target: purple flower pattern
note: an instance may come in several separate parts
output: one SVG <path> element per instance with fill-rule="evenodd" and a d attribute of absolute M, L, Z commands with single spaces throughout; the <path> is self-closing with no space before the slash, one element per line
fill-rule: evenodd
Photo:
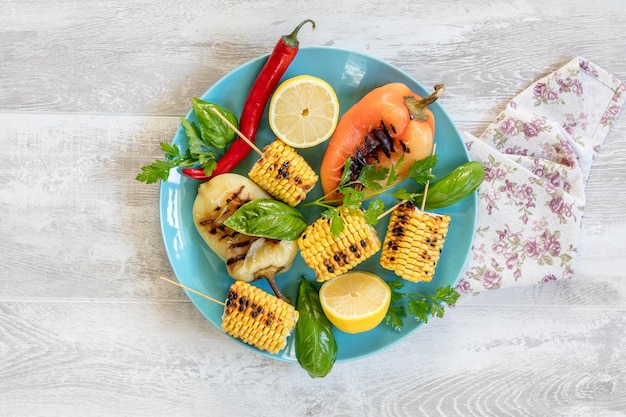
<path fill-rule="evenodd" d="M 543 283 L 573 278 L 576 247 L 584 205 L 584 182 L 593 158 L 597 153 L 610 125 L 616 118 L 626 98 L 626 86 L 588 61 L 578 58 L 534 84 L 512 100 L 478 139 L 467 138 L 467 147 L 473 159 L 482 162 L 485 168 L 485 179 L 478 191 L 479 213 L 475 236 L 466 268 L 456 288 L 462 295 L 517 285 Z"/>

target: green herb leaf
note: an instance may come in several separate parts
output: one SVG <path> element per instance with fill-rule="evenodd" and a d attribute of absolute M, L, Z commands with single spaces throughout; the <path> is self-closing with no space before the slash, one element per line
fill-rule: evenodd
<path fill-rule="evenodd" d="M 358 191 L 352 188 L 348 187 L 343 187 L 340 191 L 344 196 L 342 206 L 346 208 L 352 208 L 356 209 L 360 208 L 361 203 L 364 197 L 364 191 Z"/>
<path fill-rule="evenodd" d="M 342 231 L 343 231 L 345 226 L 345 222 L 339 215 L 332 217 L 331 222 L 330 230 L 333 235 L 336 236 L 340 235 Z"/>
<path fill-rule="evenodd" d="M 237 118 L 233 113 L 217 105 L 193 98 L 194 106 L 200 127 L 181 116 L 181 125 L 188 140 L 186 153 L 182 153 L 178 145 L 161 142 L 160 146 L 166 156 L 164 161 L 158 160 L 151 164 L 140 168 L 140 172 L 135 179 L 150 184 L 160 180 L 165 181 L 169 178 L 170 169 L 177 167 L 187 167 L 199 165 L 203 168 L 206 175 L 210 175 L 215 168 L 219 157 L 215 150 L 222 150 L 235 139 L 236 135 L 219 117 L 212 112 L 209 108 L 214 107 L 224 114 L 230 122 L 237 126 Z M 213 120 L 207 120 L 210 116 Z"/>
<path fill-rule="evenodd" d="M 393 330 L 397 332 L 401 332 L 403 327 L 403 320 L 407 314 L 403 306 L 395 306 L 391 305 L 388 309 L 386 315 L 384 319 L 384 324 L 390 326 Z"/>
<path fill-rule="evenodd" d="M 384 211 L 384 204 L 381 199 L 376 199 L 371 201 L 364 213 L 364 217 L 367 224 L 371 226 L 375 226 L 378 222 L 378 218 Z"/>
<path fill-rule="evenodd" d="M 415 317 L 416 320 L 420 322 L 427 323 L 428 321 L 429 313 L 431 313 L 429 301 L 424 298 L 420 299 L 411 299 L 407 302 L 408 310 L 409 314 Z"/>
<path fill-rule="evenodd" d="M 188 140 L 188 147 L 191 155 L 197 155 L 203 153 L 204 149 L 204 145 L 199 131 L 197 125 L 190 122 L 184 116 L 180 116 L 181 124 L 187 136 Z"/>
<path fill-rule="evenodd" d="M 201 140 L 205 145 L 214 147 L 219 150 L 223 150 L 236 139 L 237 135 L 234 131 L 215 114 L 211 109 L 215 108 L 230 122 L 236 127 L 238 126 L 238 121 L 235 115 L 226 109 L 216 104 L 204 101 L 197 98 L 192 98 L 193 107 L 198 123 Z M 192 140 L 192 135 L 188 137 Z"/>
<path fill-rule="evenodd" d="M 436 290 L 435 295 L 431 295 L 416 293 L 404 293 L 399 291 L 404 286 L 399 277 L 398 279 L 387 283 L 392 292 L 390 306 L 384 321 L 384 323 L 390 326 L 396 331 L 402 331 L 402 318 L 407 316 L 407 312 L 418 321 L 424 323 L 428 322 L 429 317 L 433 316 L 441 318 L 445 312 L 445 305 L 453 306 L 461 295 L 450 286 L 441 287 Z M 403 303 L 406 298 L 406 309 Z"/>
<path fill-rule="evenodd" d="M 415 194 L 410 193 L 405 189 L 397 189 L 392 193 L 392 197 L 393 197 L 400 200 L 414 201 Z"/>
<path fill-rule="evenodd" d="M 332 325 L 326 317 L 322 309 L 318 291 L 304 276 L 299 285 L 296 305 L 300 315 L 295 329 L 295 349 L 297 359 L 302 368 L 306 370 L 311 378 L 322 378 L 330 373 L 336 360 L 338 348 L 334 335 Z"/>
<path fill-rule="evenodd" d="M 338 188 L 340 188 L 347 184 L 350 179 L 351 172 L 350 169 L 352 159 L 348 158 L 345 163 L 344 166 L 339 183 Z"/>
<path fill-rule="evenodd" d="M 404 154 L 402 154 L 395 165 L 392 166 L 387 177 L 386 187 L 389 187 L 394 184 L 397 180 L 396 168 L 402 164 L 404 160 Z"/>
<path fill-rule="evenodd" d="M 424 184 L 434 178 L 434 176 L 431 172 L 431 169 L 434 168 L 437 162 L 437 155 L 432 155 L 420 160 L 415 162 L 410 168 L 409 173 L 409 177 L 415 181 L 420 184 Z"/>
<path fill-rule="evenodd" d="M 367 189 L 375 191 L 382 189 L 382 185 L 378 182 L 387 179 L 389 172 L 389 168 L 380 167 L 376 165 L 370 164 L 372 165 L 365 165 L 362 169 L 358 177 L 357 182 Z"/>
<path fill-rule="evenodd" d="M 204 152 L 206 153 L 198 155 L 198 162 L 204 169 L 205 175 L 209 176 L 217 166 L 218 155 L 211 151 Z"/>
<path fill-rule="evenodd" d="M 157 160 L 151 164 L 146 166 L 141 167 L 141 171 L 135 178 L 137 181 L 144 182 L 148 184 L 154 183 L 160 180 L 166 181 L 168 179 L 170 170 L 177 166 L 176 162 L 171 160 Z"/>
<path fill-rule="evenodd" d="M 163 142 L 160 142 L 160 146 L 165 155 L 166 160 L 167 159 L 172 159 L 183 158 L 183 156 L 180 151 L 179 147 L 175 144 L 171 144 Z"/>
<path fill-rule="evenodd" d="M 430 184 L 426 199 L 426 209 L 434 209 L 449 206 L 463 199 L 476 190 L 484 180 L 485 174 L 484 167 L 478 162 L 474 161 L 470 161 L 456 168 L 451 172 L 442 178 Z"/>
<path fill-rule="evenodd" d="M 258 236 L 272 239 L 293 241 L 297 239 L 307 226 L 303 216 L 298 210 L 284 203 L 277 200 L 263 199 L 255 199 L 244 204 L 224 222 L 225 225 L 241 233 L 252 236 Z"/>

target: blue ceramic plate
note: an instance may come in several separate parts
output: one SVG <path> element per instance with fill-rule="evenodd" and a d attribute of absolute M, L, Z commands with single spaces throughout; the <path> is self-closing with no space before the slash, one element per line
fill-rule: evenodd
<path fill-rule="evenodd" d="M 169 179 L 160 186 L 160 213 L 163 239 L 169 260 L 179 282 L 218 299 L 225 299 L 231 280 L 222 261 L 208 248 L 195 229 L 191 214 L 199 183 L 173 170 Z M 371 89 L 390 82 L 403 82 L 415 92 L 423 96 L 430 94 L 431 88 L 427 89 L 404 72 L 387 63 L 357 52 L 325 47 L 301 48 L 285 75 L 283 80 L 301 74 L 309 74 L 326 80 L 336 90 L 342 114 Z M 434 294 L 438 287 L 456 284 L 467 258 L 473 237 L 476 217 L 476 194 L 438 212 L 451 215 L 452 219 L 445 245 L 433 280 L 429 283 L 407 283 L 403 290 Z M 398 333 L 382 324 L 368 332 L 352 335 L 335 330 L 336 337 L 339 348 L 337 362 L 353 360 L 379 351 L 400 341 L 421 325 L 410 317 L 405 319 L 403 331 Z M 249 89 L 265 61 L 265 56 L 253 60 L 236 69 L 214 84 L 201 98 L 221 105 L 240 115 Z M 469 159 L 459 133 L 449 116 L 438 102 L 430 106 L 436 118 L 436 137 L 438 160 L 434 175 L 441 176 Z M 295 300 L 299 278 L 303 276 L 314 282 L 314 274 L 298 254 L 290 271 L 277 276 L 277 281 L 287 296 Z M 223 307 L 189 292 L 189 297 L 201 313 L 219 329 Z M 386 280 L 393 280 L 397 276 L 377 265 L 380 256 L 376 255 L 356 268 L 375 272 Z M 299 151 L 318 173 L 325 144 Z M 265 114 L 260 126 L 256 141 L 261 148 L 274 139 Z M 277 355 L 268 356 L 287 361 L 296 361 L 294 339 L 292 335 L 286 349 Z M 245 175 L 258 157 L 252 151 L 235 172 Z M 173 139 L 174 143 L 186 150 L 188 140 L 180 127 Z M 309 207 L 304 213 L 309 224 L 315 220 L 321 211 Z M 322 195 L 319 183 L 308 196 L 308 201 Z M 387 220 L 382 220 L 377 228 L 382 241 L 386 230 Z M 256 285 L 272 292 L 265 281 L 258 281 Z M 195 120 L 191 110 L 186 118 Z M 410 182 L 400 186 L 411 187 Z M 233 338 L 233 343 L 242 343 Z"/>

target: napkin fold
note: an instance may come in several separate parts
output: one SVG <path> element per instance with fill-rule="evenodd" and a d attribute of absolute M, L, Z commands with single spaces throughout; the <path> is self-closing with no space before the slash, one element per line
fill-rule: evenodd
<path fill-rule="evenodd" d="M 469 257 L 456 289 L 462 294 L 474 293 L 501 288 L 533 284 L 572 278 L 574 269 L 585 203 L 585 183 L 594 160 L 626 98 L 626 84 L 584 58 L 579 57 L 531 85 L 514 98 L 478 138 L 464 132 L 463 136 L 471 158 L 484 164 L 486 175 L 483 183 L 478 190 L 478 212 L 475 236 Z"/>

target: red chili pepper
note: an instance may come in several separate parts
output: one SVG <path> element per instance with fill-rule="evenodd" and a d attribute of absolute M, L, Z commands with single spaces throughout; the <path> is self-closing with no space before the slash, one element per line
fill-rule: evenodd
<path fill-rule="evenodd" d="M 244 136 L 254 142 L 262 116 L 270 96 L 288 67 L 295 57 L 298 50 L 299 44 L 297 37 L 299 31 L 304 24 L 310 23 L 315 30 L 315 22 L 309 18 L 299 24 L 291 34 L 282 36 L 271 53 L 252 86 L 246 101 L 240 118 L 239 129 Z M 237 138 L 218 161 L 216 167 L 209 176 L 205 175 L 202 168 L 186 168 L 182 170 L 183 174 L 198 180 L 205 180 L 222 173 L 229 172 L 243 160 L 251 150 L 250 146 L 241 138 Z"/>

